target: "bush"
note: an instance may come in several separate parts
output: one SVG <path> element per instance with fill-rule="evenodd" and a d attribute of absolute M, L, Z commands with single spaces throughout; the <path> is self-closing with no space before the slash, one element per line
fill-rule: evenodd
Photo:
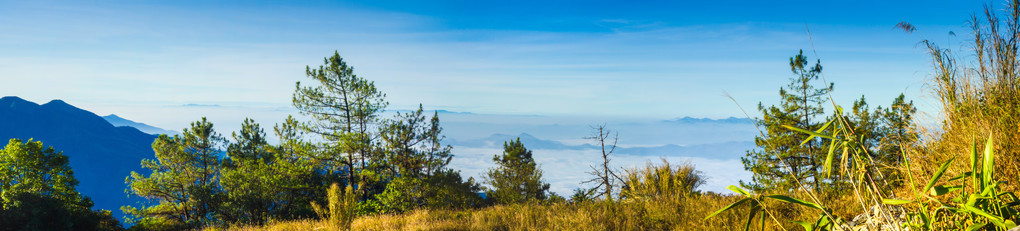
<path fill-rule="evenodd" d="M 690 162 L 684 162 L 675 167 L 663 158 L 661 165 L 655 165 L 650 162 L 643 168 L 628 170 L 623 178 L 623 187 L 621 193 L 621 197 L 626 200 L 653 201 L 678 203 L 682 200 L 698 194 L 697 188 L 704 184 L 705 180 L 701 172 L 696 170 Z"/>
<path fill-rule="evenodd" d="M 326 209 L 314 202 L 310 203 L 321 219 L 328 221 L 328 226 L 333 229 L 342 230 L 350 230 L 351 224 L 356 216 L 357 202 L 357 196 L 351 186 L 347 186 L 342 192 L 338 184 L 333 183 L 327 192 L 327 197 L 328 203 Z"/>

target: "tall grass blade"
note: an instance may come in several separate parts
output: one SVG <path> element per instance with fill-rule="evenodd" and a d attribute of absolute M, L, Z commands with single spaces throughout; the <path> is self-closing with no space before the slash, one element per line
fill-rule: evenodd
<path fill-rule="evenodd" d="M 714 216 L 730 209 L 749 200 L 753 199 L 751 198 L 744 198 L 742 199 L 737 201 L 713 213 L 704 218 L 703 220 L 706 220 Z"/>
<path fill-rule="evenodd" d="M 813 208 L 820 210 L 824 210 L 824 208 L 815 203 L 809 202 L 794 198 L 784 195 L 769 195 L 765 197 L 767 197 L 771 198 L 790 203 L 798 204 Z"/>
<path fill-rule="evenodd" d="M 788 129 L 807 134 L 811 135 L 803 141 L 801 144 L 802 145 L 808 142 L 816 137 L 819 137 L 829 139 L 835 139 L 831 136 L 825 135 L 820 133 L 803 129 L 787 125 L 781 125 L 784 127 Z"/>
<path fill-rule="evenodd" d="M 745 229 L 743 230 L 748 231 L 750 228 L 750 226 L 753 221 L 754 217 L 760 212 L 761 208 L 757 206 L 756 206 L 754 207 L 753 207 L 748 216 L 747 220 L 745 224 Z"/>
<path fill-rule="evenodd" d="M 988 186 L 993 181 L 994 169 L 994 148 L 993 139 L 990 134 L 986 143 L 984 152 L 982 177 L 984 185 Z"/>
<path fill-rule="evenodd" d="M 750 193 L 743 189 L 733 185 L 728 186 L 726 188 L 730 190 L 738 193 L 747 197 L 753 197 Z"/>
<path fill-rule="evenodd" d="M 950 164 L 955 158 L 955 157 L 949 160 L 945 161 L 939 168 L 935 174 L 929 181 L 922 191 L 923 192 L 929 192 L 938 180 L 938 179 L 942 177 L 942 176 L 948 168 Z"/>
<path fill-rule="evenodd" d="M 885 204 L 892 205 L 900 205 L 914 202 L 914 201 L 898 199 L 883 199 L 883 203 Z"/>
<path fill-rule="evenodd" d="M 983 190 L 983 185 L 978 177 L 978 170 L 979 162 L 977 150 L 977 145 L 976 141 L 972 141 L 970 148 L 970 161 L 971 167 L 970 172 L 971 170 L 972 187 L 975 192 Z"/>
<path fill-rule="evenodd" d="M 834 155 L 834 151 L 836 144 L 836 140 L 832 140 L 830 143 L 828 152 L 826 157 L 825 162 L 823 167 L 827 177 L 831 177 L 831 175 L 833 168 L 833 163 L 832 163 Z"/>

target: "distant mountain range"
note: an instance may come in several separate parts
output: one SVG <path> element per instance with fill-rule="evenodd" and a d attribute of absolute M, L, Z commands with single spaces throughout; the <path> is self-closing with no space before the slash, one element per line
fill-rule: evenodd
<path fill-rule="evenodd" d="M 169 136 L 181 134 L 175 131 L 166 130 L 156 127 L 141 123 L 136 122 L 122 118 L 114 114 L 109 115 L 101 117 L 113 125 L 119 127 L 133 127 L 145 133 L 155 135 L 164 134 L 171 135 Z"/>
<path fill-rule="evenodd" d="M 755 148 L 754 143 L 749 141 L 732 141 L 730 142 L 689 145 L 683 145 L 669 144 L 657 146 L 643 147 L 618 147 L 614 153 L 618 154 L 642 156 L 670 156 L 697 157 L 723 160 L 737 158 L 744 156 L 745 152 Z M 540 149 L 549 150 L 574 150 L 597 149 L 598 146 L 590 144 L 572 145 L 568 145 L 558 141 L 541 139 L 533 136 L 527 133 L 522 133 L 518 135 L 494 134 L 486 138 L 460 141 L 453 139 L 448 139 L 448 144 L 455 146 L 483 148 L 501 148 L 504 142 L 519 137 L 521 142 L 529 149 L 536 150 Z"/>
<path fill-rule="evenodd" d="M 130 126 L 115 126 L 106 119 L 88 111 L 72 106 L 61 100 L 54 100 L 41 105 L 15 97 L 0 97 L 0 139 L 5 144 L 11 138 L 40 141 L 46 146 L 50 146 L 68 156 L 75 176 L 80 182 L 77 189 L 96 203 L 93 209 L 105 209 L 113 212 L 114 217 L 119 218 L 124 217 L 119 208 L 124 205 L 136 205 L 140 200 L 136 197 L 128 198 L 125 193 L 126 185 L 124 180 L 132 170 L 145 174 L 149 174 L 139 166 L 143 158 L 154 158 L 154 153 L 151 145 L 156 136 Z"/>

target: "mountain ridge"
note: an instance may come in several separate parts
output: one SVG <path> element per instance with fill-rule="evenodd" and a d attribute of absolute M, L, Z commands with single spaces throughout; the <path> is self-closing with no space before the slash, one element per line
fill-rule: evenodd
<path fill-rule="evenodd" d="M 143 132 L 148 134 L 155 135 L 165 134 L 170 136 L 179 134 L 181 133 L 171 130 L 167 130 L 153 126 L 143 123 L 141 123 L 126 119 L 115 114 L 109 114 L 111 115 L 102 116 L 102 118 L 111 124 L 117 127 L 130 127 L 135 128 Z"/>
<path fill-rule="evenodd" d="M 41 105 L 17 97 L 7 96 L 0 99 L 0 139 L 5 142 L 15 138 L 25 141 L 29 140 L 40 141 L 47 147 L 51 147 L 69 157 L 69 161 L 74 173 L 75 178 L 79 180 L 78 191 L 92 199 L 95 204 L 94 209 L 104 209 L 113 212 L 114 217 L 120 218 L 124 215 L 118 208 L 124 205 L 133 205 L 142 201 L 138 198 L 128 198 L 124 192 L 127 187 L 123 180 L 132 172 L 149 173 L 140 167 L 141 160 L 145 158 L 153 159 L 154 153 L 150 145 L 157 136 L 145 133 L 133 127 L 117 127 L 96 114 L 74 106 L 62 100 L 53 100 Z"/>

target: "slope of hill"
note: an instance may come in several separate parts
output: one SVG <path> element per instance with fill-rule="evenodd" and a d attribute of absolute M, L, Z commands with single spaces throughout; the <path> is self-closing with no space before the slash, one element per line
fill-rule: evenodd
<path fill-rule="evenodd" d="M 80 182 L 77 188 L 81 193 L 90 197 L 95 203 L 94 209 L 102 209 L 111 210 L 116 218 L 124 217 L 118 207 L 125 205 L 138 203 L 138 198 L 128 198 L 125 193 L 126 185 L 124 181 L 131 171 L 143 172 L 139 162 L 144 158 L 153 158 L 154 154 L 151 145 L 156 136 L 142 132 L 132 127 L 117 127 L 92 112 L 77 108 L 60 100 L 54 100 L 41 105 L 15 97 L 0 97 L 0 139 L 6 144 L 7 140 L 14 138 L 26 140 L 30 138 L 50 146 L 68 156 L 75 176 Z"/>
<path fill-rule="evenodd" d="M 144 123 L 140 123 L 126 119 L 125 119 L 114 114 L 109 115 L 101 117 L 113 125 L 119 127 L 133 127 L 145 133 L 154 135 L 165 134 L 172 136 L 172 135 L 179 134 L 178 132 L 174 131 L 167 130 L 149 125 Z"/>

